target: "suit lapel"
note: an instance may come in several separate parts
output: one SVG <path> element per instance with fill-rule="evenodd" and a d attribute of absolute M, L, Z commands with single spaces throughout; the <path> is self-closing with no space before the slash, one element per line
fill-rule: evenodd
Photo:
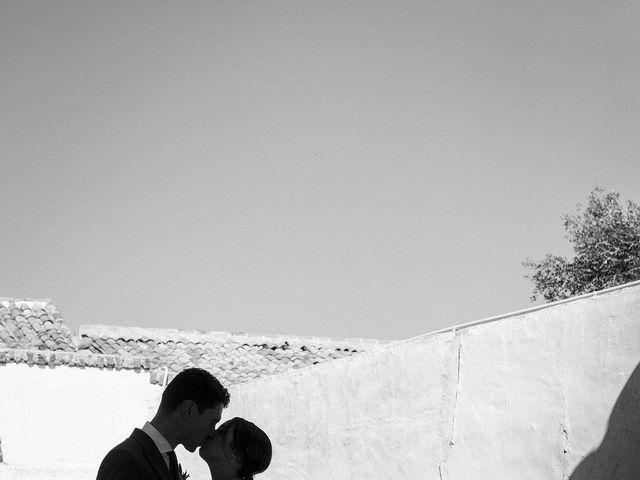
<path fill-rule="evenodd" d="M 143 446 L 143 450 L 148 462 L 152 465 L 159 479 L 164 480 L 173 480 L 165 461 L 155 444 L 148 435 L 141 430 L 137 428 L 132 433 L 131 437 L 137 441 Z"/>

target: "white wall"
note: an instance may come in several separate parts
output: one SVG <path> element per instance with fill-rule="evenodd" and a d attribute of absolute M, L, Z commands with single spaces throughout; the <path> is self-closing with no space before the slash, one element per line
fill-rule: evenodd
<path fill-rule="evenodd" d="M 30 367 L 25 364 L 8 364 L 0 367 L 0 438 L 4 460 L 7 464 L 40 466 L 45 465 L 75 464 L 82 465 L 98 464 L 108 450 L 128 436 L 134 427 L 142 425 L 154 412 L 162 391 L 160 387 L 150 384 L 148 372 L 136 373 L 131 370 L 102 370 L 95 368 L 79 368 L 60 366 L 54 368 L 34 366 Z"/>
<path fill-rule="evenodd" d="M 274 444 L 274 460 L 269 470 L 257 478 L 272 479 L 373 479 L 426 478 L 426 472 L 434 472 L 434 461 L 426 451 L 443 457 L 455 393 L 455 384 L 446 380 L 456 377 L 457 350 L 451 347 L 452 335 L 441 335 L 412 343 L 410 348 L 386 349 L 378 354 L 362 354 L 310 368 L 270 377 L 231 388 L 231 406 L 223 413 L 223 421 L 238 415 L 251 420 L 266 431 Z M 194 478 L 208 479 L 208 469 L 197 456 L 180 449 L 178 456 Z M 400 463 L 399 453 L 409 460 Z M 411 477 L 412 472 L 421 472 L 418 476 Z"/>
<path fill-rule="evenodd" d="M 276 443 L 273 467 L 263 475 L 264 480 L 293 478 L 341 480 L 388 479 L 567 479 L 586 454 L 598 448 L 607 429 L 609 417 L 622 391 L 640 361 L 640 287 L 636 286 L 461 330 L 413 339 L 313 368 L 267 378 L 234 388 L 230 414 L 243 415 L 264 427 Z M 634 375 L 624 414 L 636 424 L 621 419 L 617 431 L 609 430 L 615 449 L 604 445 L 598 461 L 582 464 L 588 472 L 580 478 L 633 478 L 629 472 L 638 468 L 638 461 L 615 457 L 617 452 L 633 452 L 633 443 L 639 440 L 640 368 Z M 608 477 L 602 471 L 619 472 Z"/>
<path fill-rule="evenodd" d="M 244 416 L 264 428 L 275 443 L 273 466 L 259 478 L 279 480 L 464 479 L 565 479 L 580 465 L 572 480 L 640 479 L 640 367 L 640 286 L 635 286 L 470 328 L 419 337 L 339 360 L 262 379 L 230 388 L 232 404 L 223 417 Z M 40 464 L 74 462 L 87 468 L 92 462 L 96 469 L 104 453 L 153 415 L 162 390 L 149 382 L 147 373 L 62 367 L 48 368 L 7 365 L 0 368 L 0 437 L 6 462 Z M 196 456 L 179 449 L 178 456 L 195 480 L 209 479 L 207 466 Z"/>

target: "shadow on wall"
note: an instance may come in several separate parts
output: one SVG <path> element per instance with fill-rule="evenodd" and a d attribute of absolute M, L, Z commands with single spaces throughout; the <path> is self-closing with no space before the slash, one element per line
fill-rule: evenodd
<path fill-rule="evenodd" d="M 607 431 L 600 446 L 586 457 L 576 468 L 569 478 L 573 480 L 635 480 L 640 479 L 640 364 L 638 364 L 623 389 L 613 408 L 609 420 Z"/>

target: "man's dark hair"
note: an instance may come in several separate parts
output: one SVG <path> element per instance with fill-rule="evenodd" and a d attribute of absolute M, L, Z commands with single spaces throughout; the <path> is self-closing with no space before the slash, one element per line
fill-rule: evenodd
<path fill-rule="evenodd" d="M 224 409 L 228 406 L 230 399 L 229 393 L 213 375 L 204 369 L 198 368 L 189 368 L 177 374 L 167 386 L 163 392 L 160 404 L 160 410 L 167 412 L 171 412 L 181 404 L 184 400 L 192 400 L 197 405 L 198 413 L 202 413 L 206 408 L 213 408 L 218 404 L 222 404 Z"/>

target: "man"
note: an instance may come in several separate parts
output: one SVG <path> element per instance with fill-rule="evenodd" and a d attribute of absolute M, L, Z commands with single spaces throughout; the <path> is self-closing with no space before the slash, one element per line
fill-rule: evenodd
<path fill-rule="evenodd" d="M 162 395 L 160 406 L 154 418 L 140 429 L 136 428 L 130 437 L 112 449 L 103 460 L 98 471 L 97 480 L 183 480 L 179 474 L 174 448 L 181 443 L 187 451 L 194 452 L 209 436 L 214 434 L 216 425 L 221 419 L 222 409 L 229 405 L 229 393 L 212 374 L 202 369 L 190 368 L 179 373 L 167 386 Z"/>

